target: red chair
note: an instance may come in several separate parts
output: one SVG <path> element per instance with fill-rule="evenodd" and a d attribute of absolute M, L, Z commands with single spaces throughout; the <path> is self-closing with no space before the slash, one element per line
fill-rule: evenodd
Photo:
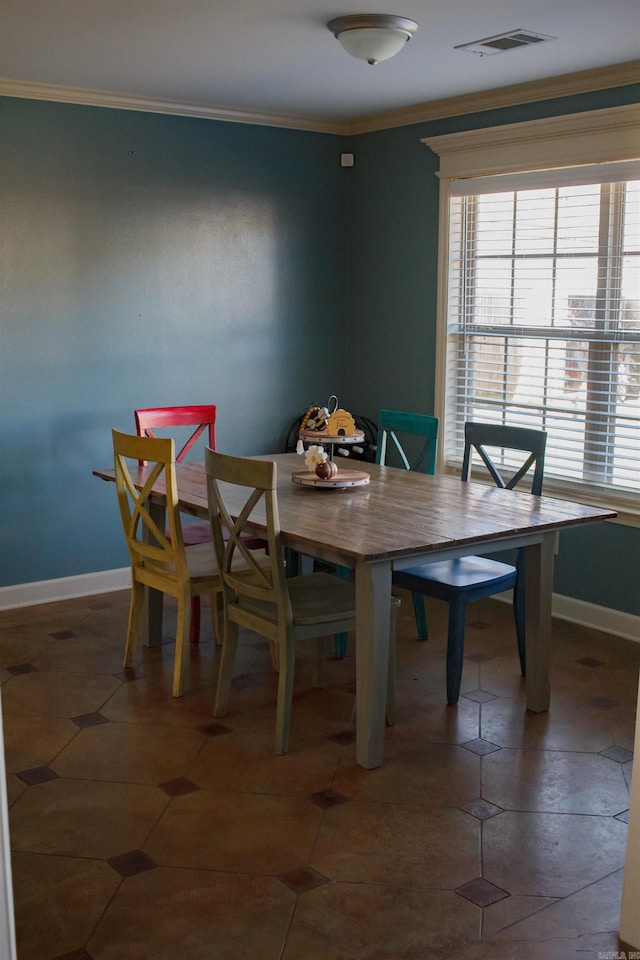
<path fill-rule="evenodd" d="M 207 431 L 208 446 L 215 451 L 216 447 L 215 425 L 216 419 L 216 405 L 194 405 L 141 409 L 135 410 L 136 431 L 138 436 L 155 437 L 154 430 L 166 428 L 173 429 L 181 427 L 194 428 L 188 435 L 186 440 L 176 455 L 176 462 L 181 462 L 192 449 L 203 433 Z M 183 537 L 185 547 L 212 540 L 210 524 L 205 521 L 191 521 L 183 525 Z M 200 596 L 193 596 L 190 633 L 190 644 L 199 643 L 200 625 Z"/>
<path fill-rule="evenodd" d="M 195 427 L 182 447 L 176 455 L 176 462 L 181 462 L 192 448 L 206 428 L 208 432 L 208 445 L 215 450 L 216 439 L 215 435 L 216 405 L 193 405 L 140 409 L 135 410 L 136 429 L 139 436 L 155 437 L 154 430 L 160 428 Z"/>
<path fill-rule="evenodd" d="M 181 462 L 191 450 L 206 430 L 207 446 L 216 451 L 216 436 L 215 432 L 216 414 L 216 405 L 192 405 L 141 409 L 135 410 L 136 431 L 139 436 L 155 437 L 154 429 L 195 428 L 179 440 L 174 437 L 177 449 L 184 439 L 185 441 L 176 455 L 176 462 Z M 182 525 L 184 545 L 189 546 L 209 541 L 213 538 L 209 522 L 190 519 Z M 193 596 L 190 635 L 190 644 L 199 643 L 200 625 L 200 596 Z M 266 548 L 266 541 L 259 539 L 246 537 L 246 544 L 249 549 L 256 550 Z M 217 622 L 221 622 L 220 615 Z"/>

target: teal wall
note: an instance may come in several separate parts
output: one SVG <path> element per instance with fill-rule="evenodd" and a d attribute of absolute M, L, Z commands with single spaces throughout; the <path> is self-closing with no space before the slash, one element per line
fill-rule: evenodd
<path fill-rule="evenodd" d="M 623 89 L 345 138 L 263 127 L 13 99 L 0 99 L 2 236 L 0 294 L 0 476 L 3 516 L 0 538 L 0 585 L 12 585 L 127 565 L 112 487 L 91 477 L 91 469 L 111 462 L 110 429 L 133 430 L 134 407 L 191 402 L 218 403 L 218 448 L 240 454 L 281 449 L 291 419 L 309 403 L 336 391 L 349 410 L 374 417 L 381 405 L 433 413 L 438 205 L 437 158 L 419 141 L 424 136 L 633 102 L 636 91 Z M 554 589 L 566 595 L 639 615 L 640 530 L 605 523 L 563 534 Z M 339 154 L 354 151 L 355 167 L 340 168 Z"/>
<path fill-rule="evenodd" d="M 92 469 L 112 463 L 110 428 L 134 432 L 134 407 L 204 402 L 218 404 L 218 448 L 242 455 L 282 448 L 287 425 L 306 404 L 342 386 L 341 362 L 330 349 L 312 350 L 320 343 L 335 344 L 345 326 L 347 171 L 340 167 L 341 138 L 272 128 L 6 98 L 0 101 L 2 234 L 0 294 L 0 481 L 2 493 L 0 585 L 24 583 L 127 565 L 113 488 L 91 476 Z"/>

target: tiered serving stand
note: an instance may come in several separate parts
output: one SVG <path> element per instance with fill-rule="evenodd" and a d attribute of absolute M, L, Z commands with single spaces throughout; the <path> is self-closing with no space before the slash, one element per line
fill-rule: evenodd
<path fill-rule="evenodd" d="M 325 479 L 318 477 L 314 471 L 310 470 L 296 471 L 292 472 L 292 481 L 295 483 L 316 488 L 332 490 L 365 485 L 370 482 L 370 475 L 363 471 L 339 468 L 335 476 Z M 363 431 L 357 430 L 350 435 L 339 435 L 332 436 L 323 431 L 315 431 L 303 429 L 299 435 L 303 442 L 321 445 L 328 449 L 330 462 L 334 462 L 334 448 L 338 445 L 349 445 L 364 442 L 365 436 Z"/>

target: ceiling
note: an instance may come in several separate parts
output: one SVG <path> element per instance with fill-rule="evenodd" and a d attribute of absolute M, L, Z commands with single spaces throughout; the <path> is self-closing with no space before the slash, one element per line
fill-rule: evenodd
<path fill-rule="evenodd" d="M 339 123 L 420 106 L 433 101 L 634 61 L 640 52 L 640 0 L 393 0 L 372 4 L 363 0 L 71 0 L 0 0 L 0 92 L 11 92 L 22 83 L 74 88 L 193 105 L 240 114 L 252 113 L 317 121 Z M 418 32 L 396 57 L 372 67 L 347 55 L 325 24 L 335 16 L 373 11 L 410 17 L 419 23 Z M 520 28 L 558 38 L 554 41 L 483 58 L 454 46 Z"/>

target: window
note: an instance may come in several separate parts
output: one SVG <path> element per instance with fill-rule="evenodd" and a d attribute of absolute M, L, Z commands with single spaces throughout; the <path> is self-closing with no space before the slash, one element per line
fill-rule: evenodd
<path fill-rule="evenodd" d="M 447 379 L 445 431 L 454 448 L 461 449 L 465 420 L 479 420 L 542 428 L 549 432 L 545 476 L 625 490 L 640 490 L 640 297 L 638 268 L 640 264 L 639 209 L 640 181 L 519 189 L 451 197 L 447 326 Z"/>
<path fill-rule="evenodd" d="M 598 502 L 630 514 L 638 509 L 640 486 L 640 173 L 637 162 L 614 157 L 614 162 L 497 172 L 446 179 L 441 213 L 447 224 L 440 238 L 447 253 L 442 267 L 439 410 L 443 425 L 442 459 L 446 470 L 460 465 L 465 420 L 476 420 L 542 428 L 548 433 L 545 467 L 545 492 Z"/>

